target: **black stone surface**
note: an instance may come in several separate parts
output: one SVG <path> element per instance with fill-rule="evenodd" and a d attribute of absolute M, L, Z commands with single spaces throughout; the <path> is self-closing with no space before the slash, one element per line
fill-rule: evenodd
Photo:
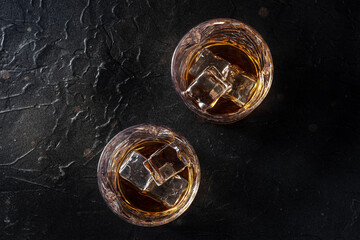
<path fill-rule="evenodd" d="M 321 239 L 340 240 L 360 239 L 360 144 L 359 135 L 360 107 L 360 14 L 360 2 L 343 0 L 334 1 L 256 0 L 241 1 L 229 0 L 180 1 L 134 0 L 119 1 L 81 0 L 66 1 L 44 0 L 14 1 L 0 0 L 0 239 L 168 239 L 317 240 Z M 233 125 L 215 125 L 201 121 L 186 107 L 177 95 L 171 82 L 170 65 L 172 54 L 178 42 L 187 31 L 198 23 L 217 17 L 228 17 L 241 20 L 257 29 L 267 42 L 272 52 L 275 68 L 274 82 L 267 98 L 249 117 Z M 168 126 L 186 137 L 193 145 L 200 159 L 202 174 L 200 189 L 194 202 L 184 215 L 170 224 L 154 228 L 144 228 L 131 225 L 121 220 L 109 210 L 98 192 L 96 170 L 99 155 L 108 140 L 122 129 L 139 123 L 150 123 Z"/>

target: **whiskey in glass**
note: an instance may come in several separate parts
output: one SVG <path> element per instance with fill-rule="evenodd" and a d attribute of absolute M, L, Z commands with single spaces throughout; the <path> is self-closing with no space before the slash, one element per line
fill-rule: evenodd
<path fill-rule="evenodd" d="M 177 218 L 188 208 L 195 197 L 199 186 L 200 178 L 200 167 L 195 151 L 186 139 L 167 128 L 146 124 L 131 127 L 124 130 L 115 136 L 107 145 L 104 149 L 101 155 L 98 166 L 98 182 L 100 191 L 104 199 L 113 212 L 130 223 L 142 226 L 157 226 L 165 224 Z"/>
<path fill-rule="evenodd" d="M 242 22 L 232 19 L 213 19 L 200 24 L 189 31 L 181 40 L 174 52 L 172 60 L 171 71 L 175 89 L 189 108 L 201 117 L 211 122 L 227 124 L 240 120 L 252 112 L 263 100 L 269 91 L 273 77 L 273 65 L 270 51 L 265 41 L 254 29 Z"/>

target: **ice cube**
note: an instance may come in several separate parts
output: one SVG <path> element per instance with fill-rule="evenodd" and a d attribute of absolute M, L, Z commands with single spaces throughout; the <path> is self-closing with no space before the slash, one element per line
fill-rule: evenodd
<path fill-rule="evenodd" d="M 256 79 L 254 76 L 247 74 L 241 69 L 237 66 L 233 65 L 229 68 L 226 80 L 226 81 L 230 83 L 232 85 L 231 89 L 226 95 L 227 98 L 229 98 L 241 107 L 246 104 L 253 92 L 253 90 L 256 84 Z"/>
<path fill-rule="evenodd" d="M 129 154 L 128 155 L 121 166 L 119 172 L 120 176 L 121 176 L 129 181 L 139 188 L 140 190 L 144 191 L 150 184 L 153 180 L 151 173 L 144 167 L 144 162 L 148 160 L 147 159 L 139 153 L 135 151 L 134 151 Z"/>
<path fill-rule="evenodd" d="M 171 145 L 166 145 L 162 148 L 153 153 L 150 157 L 143 165 L 152 173 L 153 178 L 155 182 L 159 186 L 175 175 L 183 170 L 189 164 L 185 158 L 182 155 L 179 150 L 180 149 L 175 148 Z"/>
<path fill-rule="evenodd" d="M 189 74 L 193 75 L 195 77 L 199 76 L 206 68 L 210 66 L 214 66 L 221 74 L 226 75 L 227 70 L 230 66 L 231 64 L 227 61 L 215 55 L 209 50 L 205 48 L 200 51 L 195 60 L 189 70 Z"/>
<path fill-rule="evenodd" d="M 152 194 L 155 199 L 160 200 L 165 204 L 170 207 L 174 206 L 175 204 L 178 200 L 187 187 L 188 183 L 188 181 L 178 175 L 177 175 L 165 182 L 160 186 L 154 183 L 151 184 L 147 190 L 148 191 Z"/>
<path fill-rule="evenodd" d="M 222 75 L 214 66 L 210 66 L 203 71 L 191 84 L 188 89 L 184 93 L 185 95 L 190 97 L 198 105 L 200 109 L 205 110 L 214 106 L 219 98 L 228 91 L 232 86 L 226 82 L 222 81 Z"/>

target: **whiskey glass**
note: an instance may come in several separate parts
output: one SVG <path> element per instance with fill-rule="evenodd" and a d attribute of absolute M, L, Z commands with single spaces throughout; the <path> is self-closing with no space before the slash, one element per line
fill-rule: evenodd
<path fill-rule="evenodd" d="M 143 124 L 130 127 L 122 131 L 112 138 L 101 153 L 97 171 L 99 190 L 105 201 L 112 211 L 123 219 L 133 224 L 141 226 L 157 226 L 165 224 L 179 217 L 190 205 L 194 199 L 200 184 L 200 166 L 196 153 L 188 141 L 168 128 L 149 124 Z"/>
<path fill-rule="evenodd" d="M 225 124 L 235 122 L 249 115 L 264 99 L 269 91 L 273 77 L 273 64 L 270 50 L 263 38 L 251 27 L 242 22 L 232 19 L 219 18 L 204 22 L 191 29 L 180 41 L 173 54 L 171 66 L 172 79 L 176 90 L 188 108 L 204 119 L 211 122 Z"/>

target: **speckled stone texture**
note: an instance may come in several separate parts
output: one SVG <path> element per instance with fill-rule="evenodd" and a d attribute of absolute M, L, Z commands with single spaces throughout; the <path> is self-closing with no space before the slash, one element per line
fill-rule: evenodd
<path fill-rule="evenodd" d="M 102 1 L 98 0 L 44 0 L 14 1 L 0 0 L 0 239 L 144 239 L 157 240 L 168 239 L 317 240 L 354 240 L 360 237 L 360 58 L 360 6 L 358 1 L 232 0 L 175 1 L 141 0 Z M 266 99 L 249 117 L 233 125 L 215 125 L 201 121 L 187 108 L 176 93 L 171 82 L 170 65 L 172 54 L 181 37 L 196 24 L 216 17 L 229 17 L 241 20 L 258 30 L 267 42 L 272 52 L 275 69 L 273 85 Z M 116 217 L 107 207 L 98 192 L 96 170 L 100 153 L 111 137 L 124 128 L 144 122 L 168 126 L 188 139 L 196 150 L 201 164 L 202 178 L 198 194 L 190 208 L 177 220 L 163 227 L 147 228 L 133 226 Z"/>

